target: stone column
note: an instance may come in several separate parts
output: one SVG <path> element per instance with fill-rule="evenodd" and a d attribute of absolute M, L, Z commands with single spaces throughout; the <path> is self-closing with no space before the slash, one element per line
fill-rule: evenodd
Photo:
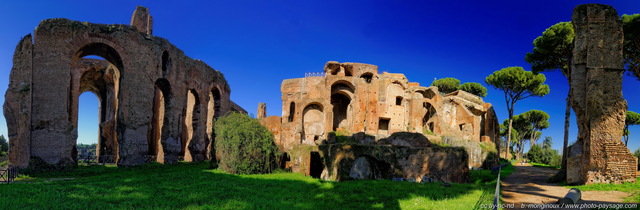
<path fill-rule="evenodd" d="M 624 69 L 622 49 L 623 43 L 623 33 L 620 19 L 615 9 L 610 6 L 597 4 L 578 5 L 574 10 L 572 21 L 575 31 L 573 58 L 571 77 L 571 103 L 576 115 L 579 130 L 578 139 L 574 145 L 570 147 L 567 168 L 567 183 L 572 184 L 617 183 L 624 181 L 635 181 L 636 159 L 622 143 L 621 139 L 627 104 L 622 95 L 622 76 Z"/>

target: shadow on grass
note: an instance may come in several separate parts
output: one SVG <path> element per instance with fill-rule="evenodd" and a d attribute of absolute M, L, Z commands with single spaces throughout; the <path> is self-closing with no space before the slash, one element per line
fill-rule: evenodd
<path fill-rule="evenodd" d="M 32 176 L 41 180 L 66 177 L 75 178 L 49 182 L 18 183 L 0 186 L 0 206 L 11 209 L 24 208 L 47 209 L 55 208 L 66 209 L 121 208 L 149 209 L 220 208 L 304 208 L 385 208 L 389 209 L 412 208 L 432 208 L 465 209 L 472 208 L 483 194 L 485 186 L 491 188 L 490 184 L 454 184 L 450 187 L 445 187 L 438 183 L 423 184 L 402 182 L 394 182 L 385 180 L 334 182 L 327 182 L 291 173 L 281 173 L 261 175 L 232 175 L 216 170 L 207 170 L 208 163 L 183 163 L 171 165 L 154 164 L 129 168 L 120 168 L 100 166 L 81 167 L 71 172 L 42 174 Z"/>

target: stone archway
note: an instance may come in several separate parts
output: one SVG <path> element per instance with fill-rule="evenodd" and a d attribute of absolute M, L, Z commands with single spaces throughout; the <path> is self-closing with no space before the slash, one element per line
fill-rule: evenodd
<path fill-rule="evenodd" d="M 113 47 L 103 43 L 90 43 L 82 47 L 76 52 L 71 60 L 70 81 L 69 92 L 70 100 L 68 108 L 69 120 L 73 126 L 78 127 L 78 118 L 79 96 L 85 92 L 91 92 L 97 96 L 99 102 L 98 111 L 99 115 L 98 138 L 96 149 L 96 161 L 107 163 L 114 163 L 118 160 L 119 152 L 119 146 L 116 131 L 116 115 L 120 74 L 122 67 L 122 62 L 119 55 Z M 74 143 L 72 153 L 77 151 Z M 75 153 L 71 156 L 75 160 Z M 77 143 L 77 134 L 75 137 Z"/>

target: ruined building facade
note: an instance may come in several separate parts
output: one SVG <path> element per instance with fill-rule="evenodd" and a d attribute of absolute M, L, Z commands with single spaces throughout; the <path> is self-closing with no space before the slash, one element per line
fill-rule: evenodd
<path fill-rule="evenodd" d="M 201 61 L 192 59 L 165 39 L 152 35 L 152 19 L 146 7 L 138 7 L 131 18 L 131 25 L 106 25 L 60 19 L 43 20 L 31 35 L 27 35 L 19 42 L 14 55 L 9 87 L 5 95 L 4 114 L 7 121 L 10 145 L 9 160 L 12 165 L 27 167 L 31 160 L 59 166 L 68 166 L 76 163 L 76 147 L 78 132 L 78 96 L 84 92 L 92 92 L 99 98 L 99 137 L 97 154 L 101 160 L 111 159 L 119 165 L 135 165 L 150 161 L 165 162 L 175 162 L 180 159 L 197 161 L 208 159 L 214 118 L 233 109 L 244 111 L 230 100 L 230 88 L 222 74 Z M 104 59 L 93 59 L 86 56 L 98 56 Z"/>
<path fill-rule="evenodd" d="M 281 83 L 282 101 L 282 117 L 272 116 L 259 119 L 274 133 L 276 143 L 282 151 L 291 155 L 291 163 L 281 163 L 285 167 L 289 167 L 294 171 L 329 180 L 340 180 L 351 174 L 349 178 L 382 178 L 401 177 L 419 180 L 428 176 L 437 176 L 442 181 L 465 182 L 468 177 L 470 168 L 480 168 L 489 155 L 479 144 L 485 144 L 490 148 L 496 148 L 499 137 L 499 124 L 491 104 L 486 103 L 479 97 L 463 91 L 457 91 L 447 94 L 440 93 L 437 87 L 423 87 L 414 82 L 409 82 L 403 74 L 379 73 L 377 66 L 359 63 L 341 63 L 327 62 L 322 73 L 307 73 L 304 78 L 288 79 Z M 445 147 L 433 146 L 432 141 L 448 144 L 456 147 Z"/>
<path fill-rule="evenodd" d="M 367 64 L 329 62 L 325 65 L 323 73 L 302 78 L 284 80 L 281 85 L 283 108 L 278 144 L 286 150 L 298 144 L 314 144 L 319 140 L 330 139 L 330 133 L 345 131 L 350 134 L 363 133 L 367 135 L 359 141 L 372 141 L 386 137 L 396 132 L 414 132 L 435 135 L 444 135 L 457 136 L 467 140 L 486 142 L 494 142 L 498 140 L 499 130 L 497 117 L 491 105 L 485 102 L 479 97 L 463 91 L 458 91 L 442 95 L 435 86 L 423 87 L 414 82 L 409 82 L 404 75 L 384 72 L 380 74 L 376 66 Z"/>

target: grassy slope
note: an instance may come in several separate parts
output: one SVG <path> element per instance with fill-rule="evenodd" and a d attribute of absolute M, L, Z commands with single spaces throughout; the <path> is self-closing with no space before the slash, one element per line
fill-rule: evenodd
<path fill-rule="evenodd" d="M 479 204 L 491 201 L 495 184 L 495 176 L 485 171 L 472 172 L 475 182 L 471 184 L 454 184 L 450 187 L 444 187 L 437 183 L 424 184 L 378 180 L 369 181 L 327 182 L 291 173 L 279 173 L 263 175 L 232 175 L 216 170 L 207 170 L 208 164 L 204 163 L 183 164 L 172 165 L 150 165 L 128 168 L 121 168 L 98 166 L 81 167 L 71 172 L 36 175 L 34 180 L 0 186 L 0 197 L 9 199 L 0 199 L 0 205 L 5 209 L 31 208 L 40 209 L 58 209 L 117 208 L 153 209 L 250 208 L 390 208 L 451 209 L 468 209 Z M 50 181 L 54 178 L 70 177 L 75 179 Z"/>

